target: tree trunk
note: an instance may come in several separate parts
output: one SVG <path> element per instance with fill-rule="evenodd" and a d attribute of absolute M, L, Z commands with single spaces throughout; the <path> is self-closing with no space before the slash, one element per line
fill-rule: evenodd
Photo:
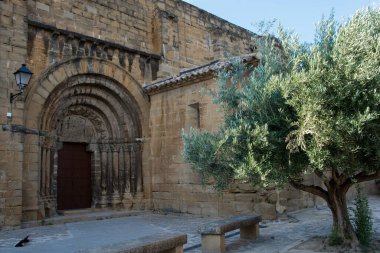
<path fill-rule="evenodd" d="M 349 216 L 346 200 L 346 194 L 347 190 L 333 184 L 333 186 L 330 180 L 330 183 L 327 187 L 328 191 L 328 198 L 327 202 L 330 209 L 332 213 L 333 219 L 333 228 L 337 228 L 340 236 L 344 243 L 349 243 L 352 245 L 358 245 L 358 240 L 352 225 L 350 221 Z"/>
<path fill-rule="evenodd" d="M 294 181 L 290 181 L 290 184 L 297 189 L 308 192 L 312 194 L 316 195 L 324 199 L 327 203 L 332 213 L 333 221 L 333 228 L 337 228 L 340 237 L 345 244 L 350 244 L 351 246 L 355 246 L 359 243 L 356 235 L 352 225 L 349 219 L 349 215 L 347 207 L 346 198 L 346 194 L 352 183 L 347 181 L 348 182 L 338 184 L 337 181 L 343 181 L 339 179 L 341 178 L 335 177 L 339 180 L 332 178 L 323 182 L 326 186 L 327 190 L 324 189 L 319 186 L 311 185 L 305 185 L 301 183 Z"/>

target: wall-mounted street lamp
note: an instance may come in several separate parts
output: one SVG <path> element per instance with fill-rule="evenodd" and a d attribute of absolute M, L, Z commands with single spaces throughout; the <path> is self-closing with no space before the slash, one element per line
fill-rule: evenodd
<path fill-rule="evenodd" d="M 28 84 L 33 73 L 27 68 L 25 64 L 21 64 L 23 65 L 15 72 L 14 73 L 16 81 L 16 83 L 19 89 L 19 92 L 15 94 L 11 93 L 10 94 L 10 100 L 11 108 L 11 112 L 7 112 L 7 118 L 10 119 L 12 118 L 12 106 L 14 99 L 24 93 L 25 90 Z"/>
<path fill-rule="evenodd" d="M 14 99 L 23 93 L 28 84 L 33 73 L 27 68 L 25 64 L 21 64 L 23 65 L 15 72 L 14 73 L 16 81 L 16 83 L 20 91 L 19 93 L 13 94 L 11 92 L 10 97 L 10 103 L 12 104 Z"/>

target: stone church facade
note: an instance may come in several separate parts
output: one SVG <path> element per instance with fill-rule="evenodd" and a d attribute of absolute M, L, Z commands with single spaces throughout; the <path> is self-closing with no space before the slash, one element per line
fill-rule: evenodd
<path fill-rule="evenodd" d="M 256 35 L 244 29 L 179 0 L 95 0 L 91 1 L 19 0 L 1 0 L 0 5 L 0 128 L 0 227 L 10 227 L 56 215 L 58 210 L 86 208 L 141 209 L 156 209 L 206 215 L 225 215 L 248 212 L 256 212 L 273 219 L 281 206 L 286 206 L 288 210 L 314 205 L 315 199 L 307 194 L 289 189 L 282 190 L 253 188 L 238 182 L 222 194 L 215 192 L 211 185 L 202 186 L 197 176 L 182 160 L 181 131 L 191 127 L 212 131 L 217 129 L 222 118 L 217 108 L 203 91 L 214 88 L 216 70 L 229 64 L 227 57 L 239 56 L 240 60 L 256 64 L 259 59 L 249 51 L 254 48 Z M 24 62 L 34 73 L 25 93 L 9 104 L 10 93 L 18 93 L 13 74 Z M 12 118 L 6 116 L 11 110 Z"/>

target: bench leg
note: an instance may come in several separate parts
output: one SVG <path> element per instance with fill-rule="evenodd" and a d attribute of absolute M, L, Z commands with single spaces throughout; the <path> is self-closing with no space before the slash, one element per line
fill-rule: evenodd
<path fill-rule="evenodd" d="M 244 227 L 240 228 L 240 238 L 243 239 L 257 239 L 259 235 L 259 224 L 256 224 L 252 226 Z"/>
<path fill-rule="evenodd" d="M 225 238 L 224 234 L 220 235 L 202 235 L 202 253 L 224 253 L 225 251 Z"/>
<path fill-rule="evenodd" d="M 163 253 L 183 253 L 183 246 L 177 246 L 177 247 L 167 250 L 160 252 Z"/>

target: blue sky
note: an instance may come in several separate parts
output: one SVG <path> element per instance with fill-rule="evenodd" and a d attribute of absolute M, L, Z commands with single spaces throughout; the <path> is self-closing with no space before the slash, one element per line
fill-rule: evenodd
<path fill-rule="evenodd" d="M 297 33 L 300 37 L 301 41 L 313 42 L 314 38 L 315 24 L 321 19 L 322 15 L 328 16 L 334 7 L 335 16 L 337 20 L 342 20 L 351 16 L 358 10 L 369 6 L 374 7 L 380 7 L 380 0 L 183 0 L 233 23 L 253 31 L 257 29 L 254 25 L 261 21 L 270 21 L 275 19 L 281 22 L 284 27 Z"/>

